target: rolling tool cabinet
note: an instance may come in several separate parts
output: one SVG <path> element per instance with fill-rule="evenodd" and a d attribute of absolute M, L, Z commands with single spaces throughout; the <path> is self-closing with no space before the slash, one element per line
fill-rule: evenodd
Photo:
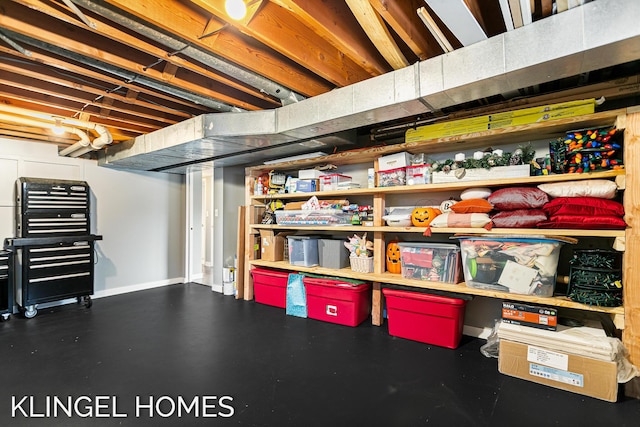
<path fill-rule="evenodd" d="M 12 280 L 13 266 L 13 257 L 11 252 L 0 250 L 0 314 L 3 320 L 8 320 L 13 310 L 13 284 Z"/>
<path fill-rule="evenodd" d="M 37 304 L 72 298 L 76 298 L 90 308 L 94 285 L 94 243 L 103 237 L 90 233 L 90 189 L 87 183 L 83 181 L 50 180 L 35 178 L 19 178 L 16 183 L 16 238 L 5 239 L 5 247 L 14 250 L 16 257 L 16 268 L 14 276 L 16 305 L 28 319 L 37 315 Z"/>

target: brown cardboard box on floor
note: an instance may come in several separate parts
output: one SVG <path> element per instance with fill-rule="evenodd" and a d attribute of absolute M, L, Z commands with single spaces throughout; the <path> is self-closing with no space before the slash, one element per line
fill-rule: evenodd
<path fill-rule="evenodd" d="M 289 232 L 281 232 L 277 234 L 272 230 L 260 230 L 260 252 L 261 250 L 260 259 L 267 261 L 280 261 L 284 260 L 284 243 Z"/>
<path fill-rule="evenodd" d="M 617 398 L 618 387 L 617 378 L 617 367 L 615 362 L 602 360 L 550 350 L 544 348 L 501 339 L 499 345 L 499 358 L 498 369 L 501 373 L 519 378 L 611 402 L 615 402 Z"/>

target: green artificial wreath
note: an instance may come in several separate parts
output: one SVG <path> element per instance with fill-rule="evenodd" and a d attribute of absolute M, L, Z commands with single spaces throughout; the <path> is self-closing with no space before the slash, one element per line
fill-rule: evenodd
<path fill-rule="evenodd" d="M 494 155 L 491 148 L 487 149 L 483 158 L 481 159 L 468 158 L 463 161 L 457 161 L 450 159 L 432 164 L 432 171 L 437 172 L 441 171 L 448 172 L 457 169 L 474 169 L 481 168 L 488 169 L 499 166 L 507 166 L 525 164 L 529 164 L 535 157 L 535 151 L 530 144 L 518 147 L 513 153 L 505 152 L 500 156 Z"/>

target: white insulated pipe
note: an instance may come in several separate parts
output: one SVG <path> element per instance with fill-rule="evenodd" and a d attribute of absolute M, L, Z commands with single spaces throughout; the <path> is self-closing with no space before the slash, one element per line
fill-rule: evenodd
<path fill-rule="evenodd" d="M 76 145 L 78 146 L 76 149 L 88 146 L 91 144 L 89 137 L 85 132 L 77 128 L 66 126 L 58 126 L 54 123 L 48 123 L 26 118 L 18 117 L 1 113 L 0 114 L 0 120 L 22 124 L 29 126 L 49 128 L 49 129 L 60 128 L 66 132 L 74 134 L 78 136 L 80 140 L 71 146 L 64 149 L 68 150 Z"/>
<path fill-rule="evenodd" d="M 24 118 L 7 115 L 2 115 L 3 119 L 8 121 L 26 124 L 25 121 L 29 121 L 31 126 L 51 128 L 60 127 L 57 123 L 61 124 L 63 129 L 80 137 L 80 141 L 62 150 L 59 154 L 63 156 L 69 155 L 76 157 L 92 150 L 97 150 L 113 142 L 112 136 L 106 127 L 96 123 L 70 118 L 60 117 L 56 117 L 46 114 L 40 113 L 30 110 L 8 105 L 1 105 L 0 111 L 3 111 L 35 118 L 43 121 L 32 120 Z M 99 135 L 92 143 L 88 136 L 83 132 L 77 129 L 77 127 L 96 131 Z M 85 150 L 79 154 L 74 153 L 80 150 Z"/>
<path fill-rule="evenodd" d="M 99 136 L 93 140 L 89 146 L 80 147 L 79 146 L 77 150 L 70 153 L 70 157 L 77 157 L 82 155 L 90 151 L 94 150 L 98 150 L 106 145 L 111 144 L 113 140 L 112 136 L 108 130 L 102 126 L 94 128 L 94 130 L 99 133 Z"/>

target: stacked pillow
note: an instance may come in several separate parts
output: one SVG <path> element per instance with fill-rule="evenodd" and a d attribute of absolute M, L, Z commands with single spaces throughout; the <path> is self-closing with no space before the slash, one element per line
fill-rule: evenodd
<path fill-rule="evenodd" d="M 547 216 L 542 208 L 549 200 L 548 195 L 543 191 L 535 187 L 510 187 L 497 190 L 491 194 L 488 200 L 494 207 L 496 211 L 491 217 L 494 226 L 501 228 L 535 228 L 539 222 L 547 221 Z"/>
<path fill-rule="evenodd" d="M 605 180 L 588 180 L 576 182 L 542 184 L 537 187 L 553 198 L 542 208 L 548 216 L 548 219 L 537 224 L 541 228 L 592 229 L 624 229 L 626 224 L 623 218 L 624 214 L 624 208 L 622 204 L 613 200 L 617 193 L 617 186 L 613 181 Z"/>
<path fill-rule="evenodd" d="M 493 205 L 487 201 L 487 197 L 491 194 L 491 190 L 484 187 L 472 188 L 463 191 L 460 196 L 461 201 L 456 202 L 450 206 L 450 211 L 437 216 L 433 222 L 429 225 L 434 228 L 479 228 L 488 226 L 491 220 L 488 214 L 493 210 Z"/>

